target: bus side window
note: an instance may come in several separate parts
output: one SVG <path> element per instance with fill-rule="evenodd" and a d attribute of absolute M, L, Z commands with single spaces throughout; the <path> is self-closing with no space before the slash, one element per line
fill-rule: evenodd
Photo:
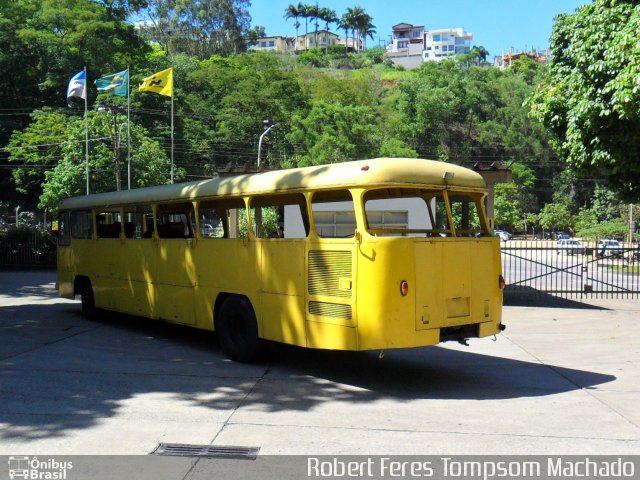
<path fill-rule="evenodd" d="M 143 206 L 137 206 L 135 207 L 127 207 L 124 212 L 123 225 L 125 237 L 135 239 L 152 238 L 153 230 L 153 219 L 151 207 Z"/>
<path fill-rule="evenodd" d="M 204 201 L 200 203 L 198 209 L 200 232 L 201 237 L 207 239 L 239 238 L 242 226 L 246 232 L 246 214 L 244 201 L 240 198 L 211 201 Z"/>
<path fill-rule="evenodd" d="M 354 204 L 353 199 L 349 191 L 345 190 L 333 191 L 316 192 L 312 198 L 312 210 L 315 228 L 317 235 L 322 238 L 346 238 L 354 236 L 356 225 Z"/>
<path fill-rule="evenodd" d="M 62 246 L 66 246 L 70 245 L 70 236 L 69 213 L 67 212 L 60 212 L 58 219 L 59 238 L 58 236 L 58 245 Z"/>
<path fill-rule="evenodd" d="M 301 194 L 283 194 L 259 197 L 251 199 L 252 215 L 254 232 L 257 238 L 279 238 L 300 239 L 308 237 L 310 229 L 305 197 Z"/>
<path fill-rule="evenodd" d="M 158 207 L 158 215 L 157 219 L 158 237 L 167 239 L 188 238 L 193 238 L 194 234 L 191 220 L 193 217 L 193 205 L 189 203 L 162 205 Z"/>
<path fill-rule="evenodd" d="M 121 217 L 119 211 L 105 211 L 96 213 L 96 224 L 97 236 L 100 238 L 119 238 L 121 229 Z"/>
<path fill-rule="evenodd" d="M 71 237 L 75 239 L 91 239 L 93 227 L 92 222 L 91 211 L 75 211 L 71 213 Z"/>

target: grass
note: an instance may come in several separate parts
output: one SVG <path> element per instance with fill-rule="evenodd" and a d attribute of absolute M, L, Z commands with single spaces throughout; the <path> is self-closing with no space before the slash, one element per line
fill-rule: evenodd
<path fill-rule="evenodd" d="M 625 273 L 640 273 L 640 265 L 632 265 L 634 266 L 626 265 L 611 265 L 606 268 L 611 271 L 617 271 Z"/>

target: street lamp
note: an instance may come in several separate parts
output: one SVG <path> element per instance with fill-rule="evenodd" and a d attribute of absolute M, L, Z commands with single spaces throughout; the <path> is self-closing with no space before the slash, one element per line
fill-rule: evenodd
<path fill-rule="evenodd" d="M 261 157 L 261 150 L 262 142 L 264 137 L 271 129 L 277 125 L 276 123 L 271 124 L 270 120 L 265 120 L 264 123 L 268 126 L 260 136 L 259 139 L 258 151 L 257 166 L 260 167 Z"/>

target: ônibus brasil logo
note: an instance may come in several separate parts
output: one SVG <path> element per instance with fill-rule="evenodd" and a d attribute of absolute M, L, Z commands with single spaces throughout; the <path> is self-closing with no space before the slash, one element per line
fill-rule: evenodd
<path fill-rule="evenodd" d="M 64 462 L 49 458 L 40 461 L 38 457 L 18 456 L 10 456 L 8 462 L 9 476 L 10 480 L 19 479 L 44 480 L 63 480 L 67 479 L 67 471 L 73 468 L 72 462 L 68 461 Z"/>

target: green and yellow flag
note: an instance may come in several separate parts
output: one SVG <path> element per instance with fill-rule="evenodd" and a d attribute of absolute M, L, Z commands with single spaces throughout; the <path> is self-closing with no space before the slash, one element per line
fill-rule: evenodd
<path fill-rule="evenodd" d="M 172 97 L 173 93 L 173 68 L 168 68 L 168 69 L 158 72 L 151 76 L 143 79 L 143 83 L 139 87 L 138 91 L 148 91 L 162 95 Z"/>
<path fill-rule="evenodd" d="M 126 97 L 128 94 L 128 81 L 129 73 L 128 69 L 123 71 L 102 77 L 94 81 L 95 84 L 99 93 L 112 93 L 118 96 Z"/>

